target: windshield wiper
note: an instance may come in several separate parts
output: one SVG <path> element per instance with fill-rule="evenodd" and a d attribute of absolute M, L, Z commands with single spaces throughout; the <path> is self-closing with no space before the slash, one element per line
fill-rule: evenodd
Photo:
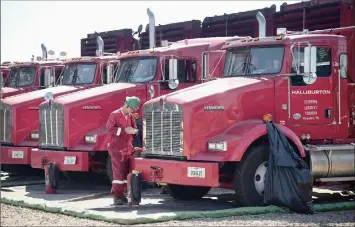
<path fill-rule="evenodd" d="M 227 76 L 232 77 L 241 76 L 248 76 L 247 71 L 249 71 L 251 65 L 255 70 L 255 67 L 251 62 L 252 55 L 251 54 L 247 54 L 245 58 L 245 61 L 235 70 L 230 74 Z M 234 75 L 235 73 L 241 69 L 242 67 L 242 72 L 245 72 L 244 75 L 242 74 L 238 75 Z"/>
<path fill-rule="evenodd" d="M 129 76 L 131 69 L 133 65 L 132 63 L 128 65 L 125 72 L 123 76 L 123 80 L 124 82 L 128 82 L 128 78 L 127 77 Z"/>

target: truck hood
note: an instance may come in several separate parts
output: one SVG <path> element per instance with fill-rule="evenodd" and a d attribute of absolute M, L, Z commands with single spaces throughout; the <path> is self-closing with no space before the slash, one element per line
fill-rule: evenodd
<path fill-rule="evenodd" d="M 274 79 L 260 78 L 236 77 L 238 78 L 229 78 L 219 79 L 166 95 L 165 103 L 173 103 L 177 104 L 181 107 L 183 114 L 182 118 L 183 124 L 183 151 L 185 156 L 189 159 L 193 159 L 198 160 L 197 154 L 203 154 L 208 151 L 208 141 L 216 136 L 221 134 L 234 125 L 246 120 L 255 119 L 262 119 L 262 116 L 267 113 L 273 113 L 274 109 Z M 151 113 L 150 109 L 160 106 L 159 102 L 160 96 L 153 101 L 153 99 L 146 103 L 144 109 Z M 155 119 L 158 124 L 160 119 Z"/>
<path fill-rule="evenodd" d="M 38 131 L 39 125 L 38 109 L 40 104 L 45 101 L 43 96 L 48 92 L 52 92 L 54 97 L 56 96 L 63 95 L 69 92 L 73 92 L 79 89 L 79 87 L 67 86 L 59 86 L 21 94 L 9 97 L 2 100 L 3 106 L 1 107 L 7 110 L 6 120 L 7 123 L 6 132 L 4 132 L 12 136 L 8 137 L 8 141 L 16 145 L 23 144 L 27 145 L 35 143 L 29 138 L 32 131 Z"/>
<path fill-rule="evenodd" d="M 115 93 L 119 90 L 135 87 L 137 86 L 136 84 L 128 83 L 112 83 L 114 84 L 110 84 L 103 86 L 92 88 L 87 89 L 82 91 L 56 98 L 54 101 L 57 103 L 68 105 L 72 105 L 71 104 L 84 102 L 101 96 L 104 96 Z"/>
<path fill-rule="evenodd" d="M 192 103 L 198 101 L 207 99 L 213 101 L 213 96 L 219 96 L 223 97 L 227 92 L 232 90 L 245 88 L 246 89 L 254 84 L 261 83 L 263 82 L 263 79 L 250 78 L 244 77 L 239 77 L 235 78 L 229 78 L 219 79 L 215 80 L 185 89 L 172 93 L 166 96 L 166 101 L 175 103 L 180 104 L 185 104 Z M 150 100 L 153 102 L 160 98 L 159 97 L 154 100 Z"/>
<path fill-rule="evenodd" d="M 15 95 L 19 94 L 24 92 L 24 90 L 19 88 L 3 87 L 2 90 L 3 94 L 2 92 L 2 98 L 4 98 Z"/>
<path fill-rule="evenodd" d="M 44 97 L 47 92 L 52 92 L 54 96 L 77 90 L 80 87 L 66 86 L 56 86 L 58 87 L 53 87 L 34 91 L 26 93 L 15 95 L 2 100 L 4 104 L 5 103 L 14 106 L 16 105 L 29 103 L 41 99 L 44 101 Z"/>
<path fill-rule="evenodd" d="M 106 132 L 105 128 L 109 115 L 114 111 L 121 108 L 127 96 L 135 95 L 140 97 L 142 103 L 144 103 L 146 98 L 146 84 L 116 83 L 93 88 L 58 97 L 53 102 L 51 108 L 52 112 L 46 110 L 49 108 L 48 102 L 43 102 L 40 106 L 40 121 L 43 122 L 47 121 L 51 118 L 52 114 L 56 113 L 57 119 L 55 123 L 59 127 L 52 133 L 49 129 L 50 125 L 40 124 L 40 143 L 42 147 L 51 146 L 58 146 L 73 150 L 86 150 L 90 149 L 99 150 L 107 150 L 107 144 L 104 140 L 106 139 Z M 83 136 L 88 135 L 98 134 L 103 134 L 97 137 L 98 142 L 94 144 L 86 144 Z M 56 143 L 45 140 L 46 136 L 50 136 L 55 138 Z M 98 133 L 98 129 L 101 133 Z"/>

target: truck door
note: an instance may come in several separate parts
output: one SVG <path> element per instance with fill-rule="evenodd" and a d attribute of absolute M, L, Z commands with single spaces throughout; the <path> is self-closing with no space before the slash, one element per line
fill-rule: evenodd
<path fill-rule="evenodd" d="M 185 58 L 167 57 L 162 60 L 161 67 L 161 74 L 162 80 L 154 86 L 154 89 L 158 91 L 155 97 L 159 96 L 192 86 L 198 83 L 197 76 L 197 60 L 193 58 Z M 179 83 L 175 85 L 171 84 L 169 86 L 169 80 L 176 79 Z M 148 90 L 150 96 L 152 88 Z"/>
<path fill-rule="evenodd" d="M 334 52 L 331 47 L 327 46 L 317 46 L 316 56 L 317 54 L 316 67 L 317 80 L 313 83 L 308 83 L 301 75 L 291 76 L 290 83 L 288 88 L 289 108 L 289 122 L 294 125 L 327 124 L 331 124 L 334 120 L 334 116 L 336 112 L 334 108 L 334 99 L 336 96 L 336 92 L 333 86 L 333 77 L 332 73 L 334 73 L 332 62 L 332 55 Z M 299 53 L 300 65 L 300 72 L 303 72 L 303 61 L 304 47 L 300 47 L 300 51 L 298 52 L 298 47 L 294 47 L 293 50 L 294 55 L 293 62 L 292 73 L 296 73 L 296 62 L 298 58 L 298 53 Z"/>

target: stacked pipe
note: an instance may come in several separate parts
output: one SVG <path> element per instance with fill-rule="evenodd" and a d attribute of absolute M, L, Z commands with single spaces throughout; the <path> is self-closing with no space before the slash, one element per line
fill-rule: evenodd
<path fill-rule="evenodd" d="M 132 34 L 133 33 L 132 29 L 121 29 L 123 30 L 118 30 L 96 33 L 88 34 L 86 38 L 81 39 L 81 56 L 96 56 L 96 51 L 98 47 L 97 44 L 97 37 L 100 36 L 105 44 L 103 52 L 110 53 L 124 52 L 128 51 L 133 50 L 134 45 L 135 41 Z"/>
<path fill-rule="evenodd" d="M 354 0 L 312 0 L 312 1 L 290 4 L 285 3 L 280 7 L 280 11 L 277 13 L 275 4 L 268 8 L 210 17 L 206 17 L 203 21 L 195 20 L 155 26 L 155 21 L 154 14 L 148 9 L 147 13 L 150 19 L 150 25 L 148 24 L 144 32 L 140 34 L 139 46 L 137 40 L 133 38 L 131 29 L 127 29 L 116 31 L 105 32 L 97 34 L 89 34 L 87 38 L 82 39 L 82 56 L 94 56 L 96 49 L 96 38 L 99 34 L 103 39 L 105 43 L 105 52 L 110 52 L 114 53 L 137 49 L 147 49 L 151 47 L 158 47 L 162 46 L 163 41 L 173 42 L 185 39 L 196 38 L 234 36 L 248 36 L 257 37 L 259 29 L 256 17 L 258 10 L 262 13 L 265 19 L 266 25 L 266 36 L 276 35 L 277 28 L 283 27 L 289 30 L 300 31 L 304 29 L 313 30 L 319 30 L 332 28 L 352 26 L 355 25 Z M 150 35 L 150 30 L 153 30 Z"/>
<path fill-rule="evenodd" d="M 289 30 L 298 31 L 302 31 L 303 29 L 314 30 L 319 30 L 332 28 L 343 27 L 354 25 L 354 20 L 350 21 L 348 14 L 352 12 L 352 17 L 354 17 L 354 11 L 351 7 L 354 3 L 349 1 L 329 0 L 323 0 L 321 1 L 312 1 L 304 2 L 288 5 L 286 3 L 282 4 L 279 12 L 274 13 L 274 32 L 279 27 L 284 27 Z"/>
<path fill-rule="evenodd" d="M 273 15 L 276 11 L 276 7 L 277 6 L 273 5 L 269 8 L 267 8 L 249 11 L 230 14 L 220 15 L 222 16 L 207 17 L 203 20 L 202 27 L 202 37 L 215 37 L 238 36 L 249 36 L 254 37 L 258 36 L 258 22 L 255 16 L 259 10 L 263 14 L 266 20 L 266 35 L 272 35 L 273 31 L 272 32 L 273 27 L 271 26 L 273 21 Z"/>

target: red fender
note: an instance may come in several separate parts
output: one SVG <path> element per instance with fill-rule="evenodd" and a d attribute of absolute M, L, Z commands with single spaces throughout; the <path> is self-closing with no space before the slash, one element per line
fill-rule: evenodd
<path fill-rule="evenodd" d="M 211 139 L 210 141 L 226 141 L 228 145 L 228 155 L 223 159 L 228 159 L 228 161 L 240 161 L 250 145 L 256 140 L 262 136 L 267 134 L 267 130 L 266 125 L 263 121 L 259 120 L 245 120 L 247 121 L 240 122 L 235 125 L 230 127 L 227 131 L 222 134 Z M 299 152 L 302 157 L 306 157 L 305 152 L 301 142 L 295 133 L 290 129 L 282 125 L 277 124 L 273 124 L 277 125 L 287 138 L 294 142 L 297 147 Z"/>

